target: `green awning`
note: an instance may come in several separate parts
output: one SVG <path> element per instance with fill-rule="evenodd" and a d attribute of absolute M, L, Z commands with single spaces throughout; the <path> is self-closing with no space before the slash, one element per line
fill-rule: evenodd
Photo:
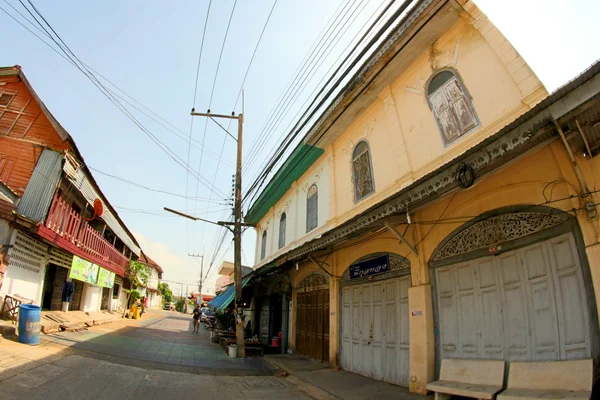
<path fill-rule="evenodd" d="M 324 150 L 317 147 L 301 143 L 291 154 L 270 181 L 260 195 L 252 205 L 245 216 L 245 222 L 252 224 L 257 224 L 264 216 L 272 206 L 276 204 L 291 186 L 292 183 L 302 176 L 307 169 L 323 154 Z"/>
<path fill-rule="evenodd" d="M 231 283 L 226 290 L 217 296 L 208 303 L 208 306 L 217 310 L 217 311 L 221 311 L 228 307 L 233 300 L 235 296 L 235 285 Z M 242 281 L 242 288 L 245 287 L 252 277 L 252 274 L 246 276 Z"/>

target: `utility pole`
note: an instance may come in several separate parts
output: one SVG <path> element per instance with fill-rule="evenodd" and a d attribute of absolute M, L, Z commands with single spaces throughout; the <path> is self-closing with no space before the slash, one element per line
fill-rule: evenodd
<path fill-rule="evenodd" d="M 201 262 L 201 267 L 199 285 L 199 299 L 195 302 L 201 306 L 202 306 L 203 300 L 202 295 L 203 277 L 203 273 L 204 255 L 192 254 L 188 254 L 188 256 L 193 257 L 200 257 L 202 261 Z"/>
<path fill-rule="evenodd" d="M 236 172 L 235 183 L 234 214 L 233 232 L 234 240 L 234 277 L 235 297 L 234 301 L 235 307 L 236 333 L 236 340 L 238 353 L 238 357 L 245 358 L 245 346 L 242 303 L 242 280 L 241 257 L 242 216 L 241 214 L 242 188 L 242 153 L 243 131 L 243 104 L 242 107 L 242 113 L 236 116 L 233 111 L 231 115 L 211 114 L 209 109 L 206 113 L 197 113 L 192 109 L 191 115 L 207 117 L 214 121 L 216 124 L 237 142 Z M 236 138 L 214 118 L 227 119 L 235 119 L 238 123 L 238 134 Z M 227 223 L 219 223 L 224 226 L 230 225 Z M 242 105 L 243 103 L 243 92 L 242 94 Z"/>

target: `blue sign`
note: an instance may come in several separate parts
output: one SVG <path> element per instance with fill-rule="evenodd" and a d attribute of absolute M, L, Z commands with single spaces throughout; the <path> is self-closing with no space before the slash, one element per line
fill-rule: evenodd
<path fill-rule="evenodd" d="M 354 279 L 382 273 L 389 272 L 389 259 L 388 255 L 375 258 L 354 264 L 349 267 L 350 279 Z"/>

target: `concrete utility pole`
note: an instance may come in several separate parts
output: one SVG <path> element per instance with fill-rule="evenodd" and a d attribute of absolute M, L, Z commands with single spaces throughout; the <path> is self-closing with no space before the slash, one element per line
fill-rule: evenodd
<path fill-rule="evenodd" d="M 203 277 L 203 273 L 204 255 L 192 254 L 188 254 L 188 256 L 193 257 L 199 257 L 203 260 L 201 262 L 201 267 L 199 285 L 199 299 L 195 302 L 201 306 L 202 306 L 203 300 L 202 295 Z"/>
<path fill-rule="evenodd" d="M 209 109 L 206 113 L 197 113 L 192 110 L 191 115 L 207 117 L 214 121 L 216 124 L 237 142 L 236 174 L 235 181 L 234 216 L 233 230 L 234 242 L 234 275 L 235 297 L 234 301 L 235 307 L 236 329 L 236 340 L 238 353 L 238 357 L 245 358 L 245 346 L 242 303 L 242 280 L 241 257 L 242 216 L 241 214 L 242 190 L 242 152 L 243 130 L 243 113 L 236 116 L 232 111 L 232 115 L 211 114 Z M 237 138 L 232 135 L 215 118 L 226 119 L 234 119 L 238 121 L 238 134 Z M 221 222 L 218 224 L 226 226 L 232 223 Z"/>

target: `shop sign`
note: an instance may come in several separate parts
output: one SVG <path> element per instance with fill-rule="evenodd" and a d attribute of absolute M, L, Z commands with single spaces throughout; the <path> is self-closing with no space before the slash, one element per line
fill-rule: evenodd
<path fill-rule="evenodd" d="M 115 273 L 107 270 L 103 268 L 100 268 L 98 275 L 98 279 L 97 284 L 99 286 L 110 288 L 112 288 L 114 284 L 115 278 Z"/>
<path fill-rule="evenodd" d="M 354 279 L 361 278 L 382 273 L 389 272 L 389 259 L 388 255 L 385 255 L 358 263 L 354 264 L 349 267 L 349 275 L 350 279 Z"/>
<path fill-rule="evenodd" d="M 96 284 L 98 277 L 99 266 L 77 256 L 74 256 L 73 259 L 70 272 L 70 278 L 82 281 L 87 283 Z"/>

